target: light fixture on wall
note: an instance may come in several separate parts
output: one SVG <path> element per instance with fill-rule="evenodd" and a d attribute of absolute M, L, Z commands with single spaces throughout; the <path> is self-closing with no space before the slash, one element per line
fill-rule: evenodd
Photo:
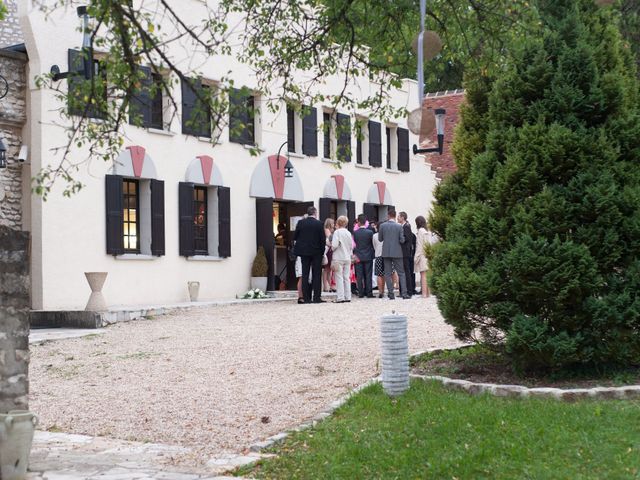
<path fill-rule="evenodd" d="M 82 27 L 83 39 L 82 46 L 83 68 L 83 75 L 85 79 L 91 79 L 93 72 L 93 54 L 91 34 L 89 28 L 89 17 L 86 6 L 78 6 L 77 11 L 78 17 L 82 19 Z M 50 70 L 53 81 L 58 81 L 67 77 L 71 74 L 76 72 L 61 72 L 61 71 L 58 65 L 53 65 Z"/>
<path fill-rule="evenodd" d="M 292 178 L 293 176 L 293 166 L 291 162 L 290 161 L 288 153 L 287 156 L 287 161 L 284 167 L 285 174 L 285 178 Z M 280 154 L 283 147 L 288 144 L 288 141 L 285 141 L 279 148 L 277 155 L 276 163 L 276 167 L 279 171 L 280 167 Z"/>
<path fill-rule="evenodd" d="M 436 147 L 419 149 L 414 143 L 413 148 L 413 154 L 436 153 L 443 155 L 444 137 L 444 122 L 446 110 L 441 108 L 435 109 L 437 137 L 438 146 Z"/>
<path fill-rule="evenodd" d="M 7 150 L 3 140 L 1 138 L 0 141 L 0 168 L 5 168 L 7 167 L 6 154 L 6 150 Z"/>

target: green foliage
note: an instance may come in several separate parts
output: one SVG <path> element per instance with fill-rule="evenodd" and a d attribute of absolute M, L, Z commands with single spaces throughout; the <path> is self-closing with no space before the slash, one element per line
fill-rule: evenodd
<path fill-rule="evenodd" d="M 248 467 L 239 471 L 239 475 L 272 479 L 489 479 L 501 480 L 524 479 L 571 479 L 636 478 L 640 467 L 640 457 L 637 452 L 640 435 L 637 419 L 637 402 L 620 401 L 567 403 L 546 399 L 511 399 L 469 395 L 463 392 L 451 392 L 434 382 L 414 381 L 407 393 L 393 401 L 384 394 L 380 385 L 374 385 L 355 395 L 330 418 L 308 430 L 294 433 L 274 449 L 275 457 L 263 460 L 257 467 Z"/>
<path fill-rule="evenodd" d="M 640 117 L 638 83 L 632 54 L 622 40 L 611 9 L 597 7 L 592 0 L 541 0 L 538 8 L 544 26 L 538 38 L 528 38 L 494 82 L 480 75 L 467 79 L 467 104 L 463 108 L 453 151 L 459 171 L 439 185 L 435 193 L 437 202 L 430 219 L 431 228 L 445 240 L 433 250 L 434 289 L 442 312 L 459 337 L 493 344 L 504 343 L 519 368 L 563 367 L 579 364 L 640 362 L 640 302 L 635 293 L 640 285 Z"/>
<path fill-rule="evenodd" d="M 261 245 L 258 249 L 252 265 L 252 277 L 267 277 L 268 273 L 268 265 L 264 249 Z"/>
<path fill-rule="evenodd" d="M 0 0 L 0 21 L 4 20 L 6 17 L 8 12 L 7 8 L 5 4 L 2 0 Z"/>

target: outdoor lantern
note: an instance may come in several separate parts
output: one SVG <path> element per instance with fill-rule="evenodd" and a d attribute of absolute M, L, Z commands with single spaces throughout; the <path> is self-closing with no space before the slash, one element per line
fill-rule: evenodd
<path fill-rule="evenodd" d="M 285 177 L 288 178 L 292 178 L 293 176 L 293 166 L 288 158 L 287 157 L 287 162 L 285 166 Z"/>
<path fill-rule="evenodd" d="M 5 168 L 7 167 L 6 156 L 6 147 L 3 141 L 3 140 L 0 139 L 0 168 Z"/>
<path fill-rule="evenodd" d="M 82 29 L 83 35 L 82 48 L 83 66 L 82 71 L 85 79 L 91 79 L 93 75 L 93 53 L 91 43 L 91 34 L 89 28 L 89 17 L 86 6 L 78 6 L 77 11 L 78 17 L 82 19 Z M 54 82 L 68 77 L 72 72 L 67 72 L 61 73 L 60 69 L 58 65 L 53 65 L 50 70 Z"/>
<path fill-rule="evenodd" d="M 444 140 L 445 119 L 446 109 L 439 108 L 434 111 L 436 119 L 436 126 L 437 138 L 438 146 L 436 147 L 419 149 L 417 145 L 414 144 L 413 149 L 413 154 L 434 153 L 443 154 Z"/>

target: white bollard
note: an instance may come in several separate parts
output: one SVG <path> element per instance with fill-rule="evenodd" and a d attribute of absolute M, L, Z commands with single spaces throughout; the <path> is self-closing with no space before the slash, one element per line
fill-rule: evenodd
<path fill-rule="evenodd" d="M 381 352 L 382 382 L 385 393 L 391 396 L 397 396 L 405 392 L 409 387 L 409 359 L 407 325 L 407 317 L 393 312 L 389 315 L 384 315 L 381 319 Z"/>

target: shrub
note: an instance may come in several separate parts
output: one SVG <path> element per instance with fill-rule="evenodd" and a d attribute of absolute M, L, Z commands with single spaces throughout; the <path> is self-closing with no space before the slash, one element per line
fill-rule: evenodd
<path fill-rule="evenodd" d="M 268 273 L 268 265 L 264 249 L 261 245 L 258 249 L 252 265 L 252 277 L 267 277 Z"/>
<path fill-rule="evenodd" d="M 527 38 L 494 83 L 480 75 L 467 81 L 467 103 L 463 108 L 453 150 L 459 171 L 439 185 L 429 225 L 444 240 L 433 248 L 434 288 L 442 313 L 460 338 L 477 340 L 492 345 L 504 345 L 518 368 L 565 367 L 576 364 L 640 362 L 640 201 L 640 125 L 638 83 L 633 60 L 614 23 L 610 9 L 597 7 L 593 0 L 539 0 L 541 35 Z"/>

